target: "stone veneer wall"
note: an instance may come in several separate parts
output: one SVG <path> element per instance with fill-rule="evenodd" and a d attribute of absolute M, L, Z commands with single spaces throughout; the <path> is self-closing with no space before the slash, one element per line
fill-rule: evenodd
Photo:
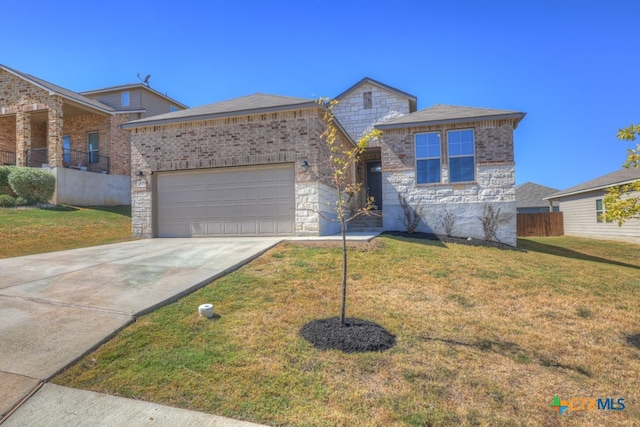
<path fill-rule="evenodd" d="M 16 158 L 18 165 L 24 165 L 26 161 L 26 150 L 32 148 L 32 134 L 31 113 L 36 112 L 47 111 L 48 117 L 48 133 L 47 137 L 49 149 L 49 164 L 55 166 L 63 160 L 61 151 L 62 145 L 62 100 L 58 95 L 52 94 L 45 90 L 4 70 L 0 70 L 0 115 L 14 115 L 16 126 L 15 149 L 10 151 L 16 151 Z"/>
<path fill-rule="evenodd" d="M 500 209 L 499 226 L 496 237 L 498 241 L 514 246 L 516 245 L 516 211 L 515 188 L 515 169 L 513 164 L 503 165 L 477 166 L 477 182 L 470 184 L 458 184 L 421 186 L 415 184 L 415 171 L 383 172 L 383 193 L 384 207 L 383 226 L 385 230 L 405 230 L 405 226 L 399 220 L 403 213 L 399 203 L 398 194 L 403 194 L 412 207 L 423 206 L 422 220 L 417 231 L 445 234 L 440 221 L 447 211 L 454 213 L 456 220 L 453 235 L 459 237 L 470 237 L 483 240 L 484 234 L 480 220 L 485 214 L 485 207 L 490 204 L 495 210 Z"/>
<path fill-rule="evenodd" d="M 313 182 L 309 183 L 297 183 L 295 188 L 296 206 L 296 217 L 295 221 L 296 229 L 296 235 L 304 236 L 307 235 L 326 235 L 335 234 L 340 232 L 340 226 L 338 222 L 330 221 L 337 216 L 334 208 L 337 197 L 336 191 L 330 187 L 320 182 Z"/>
<path fill-rule="evenodd" d="M 324 190 L 313 190 L 314 185 L 320 189 L 319 183 L 329 184 L 330 180 L 328 165 L 329 149 L 319 137 L 323 128 L 321 108 L 315 108 L 183 123 L 143 127 L 131 130 L 131 170 L 134 171 L 132 181 L 132 215 L 133 235 L 141 237 L 152 237 L 154 232 L 152 220 L 154 172 L 285 163 L 295 163 L 295 184 L 310 184 L 296 188 L 308 199 L 312 198 L 312 193 L 324 194 Z M 301 233 L 319 233 L 325 228 L 316 217 L 317 226 L 306 225 L 314 222 L 304 210 L 296 210 L 296 225 Z M 303 160 L 307 160 L 310 166 L 306 172 L 299 168 Z M 144 173 L 141 177 L 134 176 L 137 171 Z"/>
<path fill-rule="evenodd" d="M 366 83 L 355 88 L 340 99 L 338 104 L 334 108 L 334 113 L 340 123 L 351 136 L 354 140 L 358 140 L 369 130 L 373 129 L 373 125 L 382 123 L 410 113 L 409 100 L 396 94 L 371 83 Z M 372 108 L 368 109 L 364 109 L 363 100 L 363 94 L 370 91 L 372 95 Z M 375 141 L 372 141 L 371 146 L 377 146 Z"/>

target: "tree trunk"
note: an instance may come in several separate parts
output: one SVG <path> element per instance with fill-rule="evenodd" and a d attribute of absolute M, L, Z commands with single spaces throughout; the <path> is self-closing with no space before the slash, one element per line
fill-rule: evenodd
<path fill-rule="evenodd" d="M 343 255 L 343 263 L 342 286 L 342 292 L 341 307 L 340 318 L 341 326 L 344 327 L 345 325 L 346 300 L 347 280 L 347 256 L 346 233 L 346 222 L 343 217 L 340 222 L 341 226 L 342 243 Z"/>

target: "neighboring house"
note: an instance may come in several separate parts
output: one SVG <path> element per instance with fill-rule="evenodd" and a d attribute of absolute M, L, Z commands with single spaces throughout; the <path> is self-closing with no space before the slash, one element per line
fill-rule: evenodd
<path fill-rule="evenodd" d="M 559 191 L 560 190 L 529 182 L 528 182 L 515 187 L 517 213 L 530 213 L 553 212 L 557 212 L 559 209 L 558 201 L 552 202 L 543 199 L 546 197 Z"/>
<path fill-rule="evenodd" d="M 604 198 L 607 188 L 627 184 L 640 178 L 640 169 L 630 168 L 616 171 L 559 192 L 549 195 L 545 199 L 552 202 L 558 202 L 560 211 L 563 212 L 565 234 L 592 238 L 632 241 L 636 242 L 640 241 L 640 221 L 636 219 L 627 220 L 620 228 L 617 223 L 603 221 L 599 216 L 605 211 Z"/>
<path fill-rule="evenodd" d="M 0 164 L 9 164 L 33 167 L 47 167 L 57 178 L 56 192 L 53 201 L 59 204 L 67 203 L 80 205 L 130 203 L 130 134 L 118 127 L 125 122 L 187 107 L 143 84 L 137 84 L 77 93 L 5 66 L 0 65 Z M 99 176 L 85 172 L 100 172 L 106 176 Z"/>
<path fill-rule="evenodd" d="M 338 225 L 323 219 L 319 212 L 329 216 L 336 196 L 330 180 L 329 150 L 321 139 L 323 108 L 314 100 L 262 94 L 257 94 L 134 121 L 121 125 L 131 132 L 132 156 L 132 222 L 134 235 L 142 237 L 173 237 L 239 235 L 324 235 L 338 232 Z M 373 126 L 382 131 L 382 138 L 371 143 L 361 161 L 352 172 L 383 213 L 383 229 L 402 230 L 399 196 L 404 196 L 413 207 L 423 207 L 423 220 L 418 231 L 440 232 L 439 219 L 448 210 L 456 217 L 455 236 L 483 238 L 481 220 L 488 203 L 501 212 L 497 239 L 514 246 L 516 242 L 516 210 L 513 141 L 513 132 L 525 114 L 521 112 L 439 105 L 416 112 L 416 97 L 366 77 L 338 96 L 335 111 L 339 129 L 338 137 L 347 147 Z M 355 204 L 364 204 L 364 195 Z"/>

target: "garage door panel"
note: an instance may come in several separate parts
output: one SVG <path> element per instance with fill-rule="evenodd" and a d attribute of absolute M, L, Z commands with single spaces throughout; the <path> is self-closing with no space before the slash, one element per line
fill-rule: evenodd
<path fill-rule="evenodd" d="M 271 235 L 291 235 L 294 231 L 294 199 L 295 195 L 294 182 L 294 166 L 291 164 L 253 167 L 224 168 L 185 172 L 159 173 L 157 182 L 158 212 L 158 235 L 162 237 Z"/>

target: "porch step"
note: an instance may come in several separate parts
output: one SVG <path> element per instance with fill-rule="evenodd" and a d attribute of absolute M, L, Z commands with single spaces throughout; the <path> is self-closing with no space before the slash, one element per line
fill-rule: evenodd
<path fill-rule="evenodd" d="M 347 231 L 366 232 L 381 231 L 383 224 L 383 220 L 381 216 L 376 215 L 372 215 L 368 216 L 362 215 L 348 222 L 347 227 Z"/>

